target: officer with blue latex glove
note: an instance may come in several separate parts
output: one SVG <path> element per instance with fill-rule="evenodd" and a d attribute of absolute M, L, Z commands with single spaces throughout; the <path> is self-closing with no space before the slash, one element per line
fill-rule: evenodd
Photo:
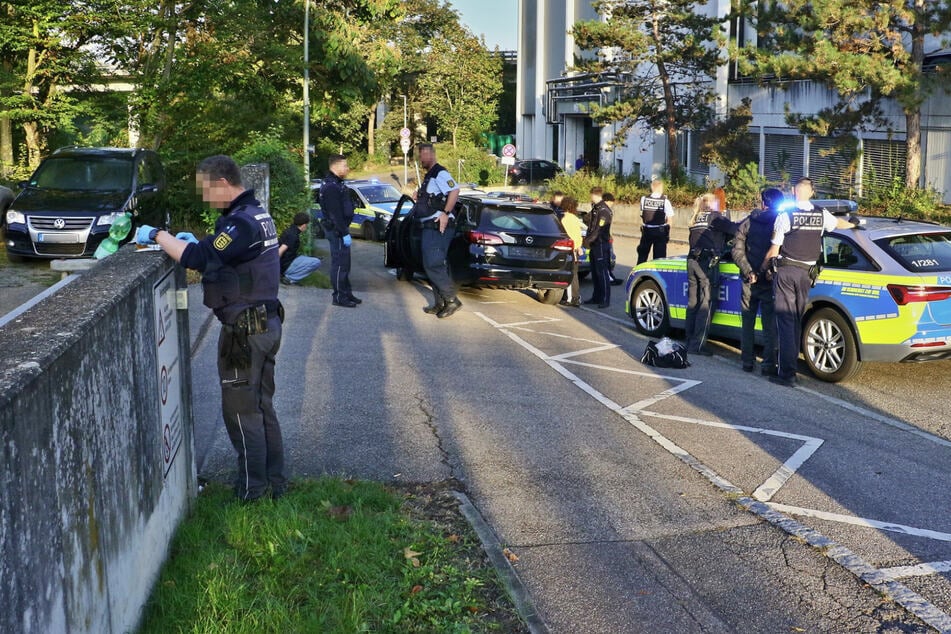
<path fill-rule="evenodd" d="M 189 232 L 180 232 L 175 235 L 176 239 L 182 240 L 188 243 L 199 243 L 198 239 L 195 237 L 193 233 Z"/>
<path fill-rule="evenodd" d="M 142 225 L 136 230 L 135 239 L 136 244 L 143 246 L 155 244 L 155 237 L 159 230 L 156 228 L 149 225 Z"/>
<path fill-rule="evenodd" d="M 344 246 L 348 248 L 351 247 L 352 242 L 352 238 L 351 235 L 347 234 L 342 237 L 342 241 Z"/>
<path fill-rule="evenodd" d="M 351 266 L 351 249 L 352 239 L 348 230 L 354 216 L 354 203 L 349 189 L 344 180 L 350 171 L 346 157 L 337 153 L 328 158 L 328 171 L 320 190 L 321 206 L 324 216 L 323 224 L 331 256 L 330 277 L 333 287 L 333 305 L 352 308 L 360 304 L 361 300 L 353 295 L 349 277 Z"/>

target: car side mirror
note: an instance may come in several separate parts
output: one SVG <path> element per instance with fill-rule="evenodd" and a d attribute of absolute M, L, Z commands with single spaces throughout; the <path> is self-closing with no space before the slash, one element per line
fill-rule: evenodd
<path fill-rule="evenodd" d="M 149 184 L 147 185 L 143 185 L 138 188 L 138 193 L 142 194 L 147 193 L 154 193 L 158 191 L 159 187 L 153 184 Z"/>

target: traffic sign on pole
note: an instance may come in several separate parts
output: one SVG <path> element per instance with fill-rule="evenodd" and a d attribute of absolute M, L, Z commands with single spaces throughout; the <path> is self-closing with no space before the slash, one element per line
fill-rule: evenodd
<path fill-rule="evenodd" d="M 407 138 L 402 138 L 400 141 L 400 145 L 402 150 L 404 154 L 408 153 L 411 144 L 409 139 Z"/>
<path fill-rule="evenodd" d="M 403 127 L 400 131 L 400 137 L 403 139 L 407 139 L 411 136 L 411 132 L 409 128 L 407 127 Z"/>
<path fill-rule="evenodd" d="M 516 156 L 516 146 L 512 144 L 506 144 L 502 149 L 502 153 L 503 157 L 512 157 Z"/>

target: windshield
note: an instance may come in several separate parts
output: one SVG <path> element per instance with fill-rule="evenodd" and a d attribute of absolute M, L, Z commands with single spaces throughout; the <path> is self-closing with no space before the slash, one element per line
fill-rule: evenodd
<path fill-rule="evenodd" d="M 373 204 L 397 202 L 401 196 L 400 191 L 391 185 L 384 185 L 363 186 L 357 188 L 366 199 L 368 203 Z"/>
<path fill-rule="evenodd" d="M 122 158 L 90 157 L 53 157 L 46 158 L 37 170 L 30 182 L 31 186 L 42 188 L 81 191 L 116 191 L 131 190 L 133 161 Z"/>
<path fill-rule="evenodd" d="M 893 257 L 909 271 L 919 273 L 951 271 L 951 231 L 942 233 L 931 233 L 903 235 L 876 240 L 876 243 Z"/>

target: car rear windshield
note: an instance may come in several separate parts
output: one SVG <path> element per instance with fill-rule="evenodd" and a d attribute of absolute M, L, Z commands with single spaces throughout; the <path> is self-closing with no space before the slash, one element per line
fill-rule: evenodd
<path fill-rule="evenodd" d="M 132 183 L 132 161 L 124 158 L 92 157 L 49 157 L 40 166 L 30 183 L 33 187 L 78 191 L 117 191 L 130 190 Z"/>
<path fill-rule="evenodd" d="M 902 235 L 879 239 L 875 242 L 893 257 L 909 271 L 921 273 L 951 271 L 951 231 L 941 233 L 929 233 Z"/>
<path fill-rule="evenodd" d="M 484 229 L 490 229 L 506 231 L 521 231 L 546 235 L 553 235 L 562 233 L 554 214 L 543 210 L 534 211 L 517 209 L 513 210 L 505 210 L 490 208 L 485 208 L 482 213 L 480 226 Z"/>

